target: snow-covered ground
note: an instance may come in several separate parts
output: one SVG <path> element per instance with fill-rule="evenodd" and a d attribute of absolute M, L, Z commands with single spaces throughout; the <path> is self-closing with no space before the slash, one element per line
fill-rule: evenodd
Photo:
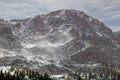
<path fill-rule="evenodd" d="M 4 74 L 5 70 L 6 72 L 12 67 L 8 66 L 0 66 L 0 72 L 2 70 Z"/>
<path fill-rule="evenodd" d="M 56 78 L 58 80 L 65 80 L 66 76 L 65 78 L 65 75 L 61 74 L 59 75 L 51 75 L 51 78 Z"/>

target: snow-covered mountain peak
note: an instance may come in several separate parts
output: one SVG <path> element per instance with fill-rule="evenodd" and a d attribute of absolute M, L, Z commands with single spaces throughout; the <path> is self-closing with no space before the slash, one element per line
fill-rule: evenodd
<path fill-rule="evenodd" d="M 69 10 L 63 9 L 65 10 L 59 10 L 48 13 L 49 14 L 38 15 L 34 17 L 26 19 L 18 20 L 9 20 L 11 21 L 0 20 L 0 48 L 1 56 L 5 58 L 0 59 L 1 63 L 1 65 L 5 64 L 10 65 L 14 63 L 15 64 L 18 62 L 25 65 L 33 67 L 32 65 L 36 65 L 35 67 L 42 69 L 43 68 L 39 67 L 41 64 L 46 63 L 45 68 L 52 67 L 56 68 L 60 71 L 61 66 L 65 68 L 63 69 L 70 71 L 74 71 L 71 69 L 75 69 L 79 68 L 73 65 L 78 64 L 86 64 L 90 62 L 95 63 L 105 63 L 107 64 L 115 61 L 120 62 L 119 58 L 120 59 L 118 55 L 120 51 L 120 41 L 118 40 L 117 33 L 113 33 L 111 29 L 108 28 L 105 24 L 81 11 L 71 9 Z M 25 57 L 26 59 L 16 57 L 17 60 L 15 60 L 16 55 L 20 55 Z M 7 53 L 8 54 L 7 59 L 6 57 Z M 12 58 L 14 57 L 14 61 Z M 59 63 L 56 62 L 58 61 Z"/>

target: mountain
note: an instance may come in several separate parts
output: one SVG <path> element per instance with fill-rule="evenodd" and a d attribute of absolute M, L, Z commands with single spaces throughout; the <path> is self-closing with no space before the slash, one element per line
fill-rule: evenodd
<path fill-rule="evenodd" d="M 114 32 L 115 37 L 120 44 L 120 31 L 116 32 Z"/>
<path fill-rule="evenodd" d="M 42 72 L 47 72 L 53 74 L 55 74 L 67 72 L 73 72 L 78 70 L 81 68 L 94 68 L 100 66 L 98 65 L 107 64 L 120 64 L 120 42 L 117 33 L 113 33 L 111 29 L 106 26 L 105 24 L 81 11 L 71 9 L 69 10 L 59 10 L 48 13 L 49 14 L 38 15 L 32 18 L 30 18 L 19 20 L 12 20 L 8 21 L 1 19 L 0 22 L 0 53 L 1 51 L 0 65 L 2 66 L 23 67 L 21 68 L 26 67 L 32 68 L 36 70 L 40 70 L 42 74 Z"/>

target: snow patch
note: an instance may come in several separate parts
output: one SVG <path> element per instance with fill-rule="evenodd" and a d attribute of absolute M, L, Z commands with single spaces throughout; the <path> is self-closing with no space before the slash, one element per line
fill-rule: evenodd
<path fill-rule="evenodd" d="M 101 38 L 102 36 L 102 34 L 100 32 L 96 32 L 96 34 L 100 36 Z"/>
<path fill-rule="evenodd" d="M 3 72 L 4 74 L 6 70 L 6 72 L 12 67 L 8 66 L 0 66 L 0 70 L 4 71 Z"/>
<path fill-rule="evenodd" d="M 11 56 L 15 56 L 16 51 L 15 53 L 15 51 L 11 51 L 6 49 L 0 49 L 0 54 L 1 52 L 0 57 Z"/>
<path fill-rule="evenodd" d="M 83 50 L 80 51 L 83 51 L 90 47 L 91 46 L 92 46 L 90 43 L 86 42 L 84 42 L 85 47 L 81 49 Z"/>
<path fill-rule="evenodd" d="M 52 75 L 51 78 L 57 78 L 58 79 L 64 77 L 64 75 L 60 75 L 62 74 L 58 75 Z"/>
<path fill-rule="evenodd" d="M 102 64 L 98 63 L 90 63 L 92 64 L 89 63 L 87 64 L 75 64 L 76 67 L 84 67 L 93 68 L 98 67 Z"/>

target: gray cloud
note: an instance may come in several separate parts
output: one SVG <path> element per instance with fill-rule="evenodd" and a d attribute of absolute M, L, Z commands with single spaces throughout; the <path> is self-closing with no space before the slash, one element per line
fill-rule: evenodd
<path fill-rule="evenodd" d="M 61 9 L 74 9 L 81 10 L 88 14 L 89 15 L 93 16 L 93 17 L 97 18 L 102 21 L 111 28 L 115 31 L 120 30 L 120 21 L 119 23 L 120 19 L 120 8 L 119 10 L 120 4 L 120 0 L 1 0 L 0 3 L 0 18 L 11 19 L 18 19 L 30 17 L 45 13 L 56 10 Z"/>

